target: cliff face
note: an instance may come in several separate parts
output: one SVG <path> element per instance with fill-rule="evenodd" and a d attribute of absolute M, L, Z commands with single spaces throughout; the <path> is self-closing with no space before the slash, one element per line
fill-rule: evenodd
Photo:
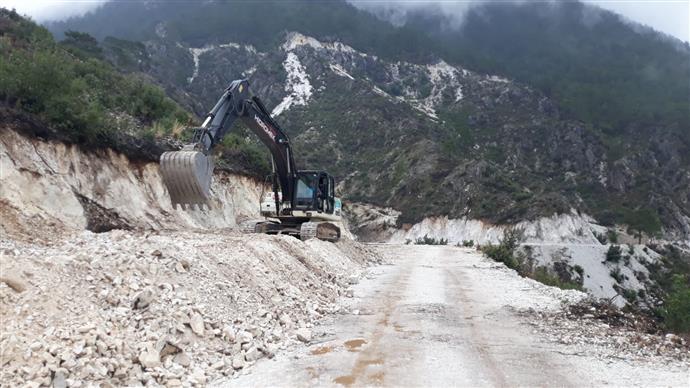
<path fill-rule="evenodd" d="M 221 173 L 216 175 L 212 188 L 214 201 L 212 208 L 204 210 L 184 210 L 171 208 L 169 196 L 163 186 L 157 163 L 133 162 L 126 157 L 110 150 L 84 151 L 77 146 L 25 137 L 5 127 L 0 134 L 0 205 L 2 213 L 0 227 L 7 234 L 34 234 L 38 237 L 49 231 L 71 231 L 87 229 L 98 233 L 114 229 L 164 229 L 232 227 L 245 218 L 258 216 L 258 205 L 262 188 L 260 184 L 251 178 Z"/>

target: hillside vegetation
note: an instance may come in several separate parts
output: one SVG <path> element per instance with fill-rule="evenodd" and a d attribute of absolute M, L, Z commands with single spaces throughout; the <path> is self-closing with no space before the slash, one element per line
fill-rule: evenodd
<path fill-rule="evenodd" d="M 0 50 L 2 57 L 0 64 L 0 97 L 6 108 L 34 115 L 69 140 L 88 145 L 113 144 L 119 133 L 126 133 L 141 137 L 151 137 L 168 133 L 175 127 L 187 122 L 190 115 L 182 109 L 159 88 L 137 76 L 120 74 L 109 64 L 92 56 L 99 51 L 95 41 L 92 46 L 74 44 L 81 36 L 73 34 L 67 44 L 62 45 L 55 42 L 50 32 L 10 11 L 0 8 Z"/>
<path fill-rule="evenodd" d="M 49 31 L 12 11 L 0 8 L 0 107 L 3 111 L 4 124 L 18 125 L 20 130 L 29 130 L 35 134 L 79 144 L 91 149 L 111 147 L 137 159 L 156 160 L 162 151 L 171 148 L 177 141 L 187 139 L 191 133 L 184 128 L 197 120 L 142 73 L 123 74 L 104 59 L 103 50 L 96 39 L 85 33 L 68 31 L 61 42 L 56 42 Z M 260 176 L 268 171 L 267 163 L 255 146 L 240 138 L 231 136 L 217 149 L 220 156 L 219 166 L 226 170 Z"/>

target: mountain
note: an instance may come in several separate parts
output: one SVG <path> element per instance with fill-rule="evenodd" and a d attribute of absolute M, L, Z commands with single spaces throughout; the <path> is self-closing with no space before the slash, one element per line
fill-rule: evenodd
<path fill-rule="evenodd" d="M 122 71 L 144 75 L 158 84 L 179 104 L 201 117 L 231 80 L 247 76 L 255 93 L 262 97 L 291 136 L 301 167 L 324 167 L 338 176 L 345 199 L 400 209 L 399 223 L 413 223 L 432 215 L 475 218 L 503 224 L 576 209 L 592 215 L 604 224 L 625 224 L 652 235 L 661 231 L 670 239 L 690 236 L 690 49 L 680 42 L 634 25 L 609 12 L 578 3 L 518 3 L 473 7 L 459 28 L 448 28 L 439 12 L 410 13 L 404 26 L 397 27 L 344 2 L 206 2 L 202 3 L 110 2 L 89 15 L 48 26 L 57 37 L 73 29 L 96 36 L 102 56 Z M 246 141 L 246 132 L 238 131 L 235 139 Z"/>

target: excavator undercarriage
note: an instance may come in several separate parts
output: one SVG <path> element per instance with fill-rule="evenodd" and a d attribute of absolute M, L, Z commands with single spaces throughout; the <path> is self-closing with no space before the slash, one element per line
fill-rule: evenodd
<path fill-rule="evenodd" d="M 327 241 L 335 242 L 339 240 L 341 235 L 340 228 L 333 223 L 329 222 L 312 222 L 308 221 L 291 223 L 286 221 L 278 222 L 267 220 L 253 220 L 243 222 L 240 227 L 241 231 L 246 234 L 260 233 L 264 234 L 289 235 L 299 238 L 304 241 L 314 238 Z"/>

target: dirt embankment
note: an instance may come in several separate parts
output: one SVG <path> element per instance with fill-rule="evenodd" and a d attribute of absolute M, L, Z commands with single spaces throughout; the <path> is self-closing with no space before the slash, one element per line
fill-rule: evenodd
<path fill-rule="evenodd" d="M 48 229 L 51 233 L 87 229 L 98 232 L 114 229 L 175 229 L 232 227 L 245 218 L 257 216 L 262 184 L 250 178 L 236 175 L 218 174 L 212 187 L 214 200 L 211 210 L 185 211 L 171 208 L 169 197 L 162 183 L 157 163 L 133 162 L 125 156 L 110 150 L 100 150 L 87 153 L 75 146 L 53 141 L 44 141 L 27 137 L 5 128 L 0 135 L 0 227 L 6 235 L 19 234 L 34 234 Z"/>

